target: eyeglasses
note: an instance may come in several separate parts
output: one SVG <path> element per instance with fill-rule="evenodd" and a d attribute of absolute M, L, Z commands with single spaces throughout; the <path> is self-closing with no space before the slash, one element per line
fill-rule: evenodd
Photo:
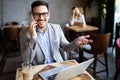
<path fill-rule="evenodd" d="M 31 13 L 34 15 L 32 16 L 39 17 L 42 15 L 43 17 L 47 17 L 48 16 L 48 12 L 44 12 L 42 13 Z"/>

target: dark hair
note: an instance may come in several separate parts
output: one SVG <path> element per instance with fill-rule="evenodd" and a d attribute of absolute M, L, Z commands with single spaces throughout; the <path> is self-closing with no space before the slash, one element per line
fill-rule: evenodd
<path fill-rule="evenodd" d="M 73 11 L 76 7 L 77 9 L 77 6 L 73 6 L 72 9 Z"/>
<path fill-rule="evenodd" d="M 38 1 L 34 1 L 31 5 L 32 12 L 33 12 L 33 8 L 38 6 L 42 5 L 46 6 L 49 11 L 49 7 L 47 2 L 40 0 Z"/>

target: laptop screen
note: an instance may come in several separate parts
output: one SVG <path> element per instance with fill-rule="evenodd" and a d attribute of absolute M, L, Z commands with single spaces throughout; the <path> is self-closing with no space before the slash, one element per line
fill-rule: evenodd
<path fill-rule="evenodd" d="M 81 63 L 77 64 L 73 66 L 67 65 L 63 65 L 49 70 L 42 72 L 39 73 L 39 76 L 44 80 L 67 80 L 80 74 L 85 72 L 88 67 L 93 61 L 95 59 L 92 59 L 85 61 Z"/>
<path fill-rule="evenodd" d="M 68 67 L 63 69 L 56 75 L 55 80 L 67 80 L 80 74 L 85 72 L 88 67 L 93 61 L 95 59 L 91 59 L 86 61 L 85 61 L 76 65 Z M 64 77 L 63 78 L 63 76 L 64 76 Z"/>

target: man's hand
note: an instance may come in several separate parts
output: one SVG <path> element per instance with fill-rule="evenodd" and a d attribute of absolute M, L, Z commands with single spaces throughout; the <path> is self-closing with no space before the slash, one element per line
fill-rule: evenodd
<path fill-rule="evenodd" d="M 82 46 L 89 43 L 93 42 L 94 41 L 90 39 L 86 39 L 90 37 L 90 35 L 85 35 L 87 36 L 81 36 L 76 39 L 76 43 L 78 46 Z"/>
<path fill-rule="evenodd" d="M 37 37 L 36 29 L 37 23 L 36 21 L 32 21 L 29 26 L 29 32 L 32 37 L 35 38 Z"/>

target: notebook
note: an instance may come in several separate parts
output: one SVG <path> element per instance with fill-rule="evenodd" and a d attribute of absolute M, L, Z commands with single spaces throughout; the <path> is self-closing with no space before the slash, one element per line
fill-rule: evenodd
<path fill-rule="evenodd" d="M 43 72 L 39 73 L 39 76 L 44 80 L 67 80 L 80 74 L 84 73 L 88 67 L 93 61 L 95 59 L 90 59 L 88 60 L 73 66 L 65 65 L 51 69 Z"/>

